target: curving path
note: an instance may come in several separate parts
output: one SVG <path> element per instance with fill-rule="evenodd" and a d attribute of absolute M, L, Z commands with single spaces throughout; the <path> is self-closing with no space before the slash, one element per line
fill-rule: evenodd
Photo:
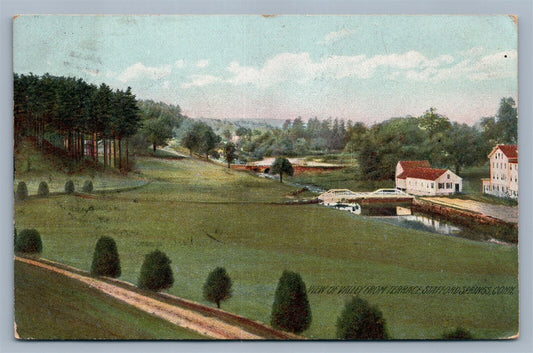
<path fill-rule="evenodd" d="M 83 275 L 69 270 L 67 266 L 55 266 L 52 262 L 46 261 L 46 262 L 15 256 L 15 260 L 39 267 L 79 281 L 104 293 L 118 300 L 134 306 L 139 309 L 161 318 L 175 324 L 215 339 L 246 340 L 272 339 L 273 329 L 264 326 L 265 334 L 253 333 L 246 331 L 240 326 L 226 322 L 217 316 L 215 311 L 210 308 L 204 308 L 212 312 L 208 315 L 204 315 L 202 311 L 176 306 L 123 287 L 103 280 Z M 293 339 L 302 337 L 277 331 L 277 338 Z M 260 324 L 254 322 L 256 331 Z M 234 315 L 228 313 L 225 315 Z"/>

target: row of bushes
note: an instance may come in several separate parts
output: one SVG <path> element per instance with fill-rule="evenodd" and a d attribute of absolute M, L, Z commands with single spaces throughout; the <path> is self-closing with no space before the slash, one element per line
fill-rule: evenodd
<path fill-rule="evenodd" d="M 284 271 L 278 283 L 272 308 L 271 325 L 275 328 L 299 334 L 309 328 L 312 320 L 311 308 L 307 296 L 306 286 L 299 274 L 291 271 Z M 387 330 L 386 321 L 380 309 L 367 301 L 358 297 L 353 297 L 345 306 L 336 323 L 337 333 L 337 338 L 352 340 L 382 340 L 390 338 Z M 171 261 L 163 251 L 155 250 L 145 256 L 140 272 L 137 286 L 141 289 L 156 291 L 170 288 L 174 282 L 172 270 L 170 266 Z M 116 244 L 113 238 L 105 236 L 97 240 L 93 256 L 91 274 L 95 276 L 106 276 L 114 278 L 120 277 L 121 269 L 119 256 Z M 217 267 L 208 276 L 203 288 L 203 295 L 206 300 L 216 304 L 220 309 L 220 302 L 229 299 L 232 295 L 232 282 L 224 267 Z M 15 252 L 41 253 L 42 245 L 40 234 L 34 229 L 25 229 L 18 236 L 15 229 Z M 472 339 L 471 333 L 458 327 L 455 331 L 446 332 L 442 335 L 442 339 Z"/>
<path fill-rule="evenodd" d="M 22 181 L 18 183 L 17 188 L 15 194 L 17 200 L 24 200 L 28 198 L 28 189 L 26 183 Z M 49 189 L 48 184 L 43 180 L 39 185 L 37 193 L 40 196 L 47 196 L 49 193 Z M 74 193 L 75 189 L 74 184 L 72 180 L 68 180 L 65 184 L 64 189 L 66 194 L 70 194 Z M 91 180 L 86 180 L 82 187 L 82 192 L 89 193 L 93 192 L 93 184 Z"/>

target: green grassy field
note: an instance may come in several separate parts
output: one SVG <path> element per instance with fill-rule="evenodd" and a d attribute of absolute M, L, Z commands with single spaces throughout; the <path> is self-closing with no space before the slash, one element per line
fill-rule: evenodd
<path fill-rule="evenodd" d="M 103 294 L 98 291 L 76 281 L 24 263 L 15 262 L 15 318 L 19 335 L 24 339 L 175 339 L 206 339 L 206 337 L 176 326 L 120 302 Z"/>
<path fill-rule="evenodd" d="M 90 266 L 94 246 L 99 236 L 110 235 L 116 240 L 121 257 L 123 280 L 136 283 L 144 255 L 155 249 L 165 251 L 172 261 L 175 283 L 169 293 L 204 303 L 202 286 L 209 272 L 217 266 L 225 266 L 234 283 L 234 294 L 230 300 L 222 303 L 222 308 L 262 322 L 269 323 L 275 288 L 282 271 L 286 269 L 299 272 L 308 286 L 322 285 L 339 286 L 394 285 L 471 286 L 517 286 L 518 254 L 516 247 L 482 243 L 396 227 L 316 205 L 280 205 L 272 203 L 288 200 L 287 196 L 294 188 L 208 163 L 192 160 L 169 161 L 140 158 L 137 164 L 141 177 L 156 181 L 140 189 L 116 194 L 97 195 L 97 199 L 86 199 L 73 196 L 57 196 L 20 202 L 15 205 L 16 229 L 35 228 L 41 232 L 44 245 L 43 257 L 87 270 Z M 466 327 L 477 338 L 507 337 L 518 332 L 518 295 L 442 295 L 374 294 L 362 296 L 380 307 L 387 321 L 391 336 L 396 339 L 433 339 L 458 326 Z M 331 339 L 335 337 L 335 323 L 349 295 L 317 295 L 311 294 L 310 299 L 314 322 L 304 335 L 311 338 Z"/>
<path fill-rule="evenodd" d="M 359 180 L 357 177 L 357 167 L 353 166 L 348 166 L 344 168 L 336 170 L 316 173 L 317 172 L 306 172 L 298 174 L 286 180 L 302 184 L 311 184 L 322 188 L 326 190 L 331 189 L 348 189 L 354 191 L 373 191 L 380 188 L 394 188 L 394 181 L 390 180 L 379 181 L 363 180 Z"/>

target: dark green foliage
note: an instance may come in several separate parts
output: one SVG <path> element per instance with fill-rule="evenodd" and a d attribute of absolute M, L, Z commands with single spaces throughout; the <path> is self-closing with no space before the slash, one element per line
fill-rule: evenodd
<path fill-rule="evenodd" d="M 298 273 L 288 271 L 284 271 L 280 279 L 275 293 L 275 297 L 272 309 L 271 324 L 274 328 L 280 329 L 296 333 L 300 333 L 306 330 L 310 326 L 312 318 L 311 310 L 307 296 L 306 287 L 301 277 Z"/>
<path fill-rule="evenodd" d="M 171 261 L 166 255 L 166 254 L 158 250 L 156 250 L 144 256 L 145 258 L 141 268 L 140 276 L 138 282 L 138 287 L 142 289 L 148 289 L 154 291 L 170 288 L 174 282 L 172 270 L 170 266 Z"/>
<path fill-rule="evenodd" d="M 282 183 L 283 174 L 287 174 L 287 175 L 291 176 L 295 173 L 294 172 L 292 165 L 288 159 L 283 157 L 276 157 L 276 159 L 275 160 L 271 166 L 270 173 L 273 174 L 279 174 L 280 176 L 280 183 Z"/>
<path fill-rule="evenodd" d="M 230 167 L 230 163 L 234 161 L 236 157 L 235 150 L 235 146 L 233 143 L 229 142 L 224 146 L 224 158 L 228 164 L 227 164 L 229 169 Z"/>
<path fill-rule="evenodd" d="M 465 329 L 461 328 L 463 327 L 458 327 L 453 331 L 449 332 L 445 332 L 442 337 L 442 339 L 449 340 L 469 340 L 473 339 L 473 338 L 470 332 Z"/>
<path fill-rule="evenodd" d="M 34 229 L 24 229 L 18 235 L 16 234 L 15 248 L 15 252 L 32 253 L 42 253 L 42 244 L 41 237 L 38 231 Z"/>
<path fill-rule="evenodd" d="M 86 193 L 91 193 L 93 190 L 93 185 L 92 181 L 88 180 L 86 180 L 83 185 L 82 187 L 82 191 Z"/>
<path fill-rule="evenodd" d="M 48 185 L 45 181 L 41 181 L 38 188 L 38 195 L 43 196 L 47 196 L 49 193 L 49 189 Z"/>
<path fill-rule="evenodd" d="M 181 145 L 188 149 L 189 149 L 191 156 L 193 152 L 201 153 L 205 155 L 206 160 L 208 159 L 208 155 L 212 153 L 218 144 L 221 140 L 220 136 L 218 136 L 210 126 L 203 122 L 197 122 L 192 125 L 189 128 L 183 136 L 181 140 Z"/>
<path fill-rule="evenodd" d="M 93 255 L 93 261 L 91 267 L 91 274 L 99 276 L 106 276 L 116 278 L 121 275 L 121 270 L 120 261 L 115 241 L 111 237 L 103 236 L 97 241 Z"/>
<path fill-rule="evenodd" d="M 357 297 L 354 297 L 347 303 L 336 324 L 337 330 L 337 338 L 341 339 L 358 340 L 388 339 L 385 320 L 382 313 L 377 306 L 371 306 L 367 301 Z"/>
<path fill-rule="evenodd" d="M 203 287 L 203 294 L 205 299 L 209 301 L 217 304 L 217 308 L 220 308 L 220 302 L 227 299 L 231 297 L 232 293 L 231 290 L 232 282 L 225 269 L 221 267 L 218 267 L 210 273 Z"/>
<path fill-rule="evenodd" d="M 65 185 L 65 193 L 69 194 L 73 194 L 75 190 L 75 188 L 74 184 L 72 180 L 68 180 Z"/>
<path fill-rule="evenodd" d="M 23 137 L 30 136 L 36 138 L 38 144 L 42 147 L 50 136 L 59 135 L 67 143 L 60 148 L 66 148 L 72 164 L 70 170 L 74 170 L 75 166 L 87 157 L 91 157 L 95 163 L 99 162 L 97 149 L 88 152 L 84 143 L 89 135 L 94 140 L 102 140 L 117 139 L 120 148 L 120 141 L 133 135 L 141 124 L 135 97 L 128 86 L 126 91 L 117 90 L 113 92 L 109 86 L 102 84 L 98 87 L 87 83 L 81 79 L 70 77 L 58 77 L 47 74 L 42 76 L 14 74 L 14 126 L 15 144 Z M 121 167 L 121 155 L 117 166 Z"/>
<path fill-rule="evenodd" d="M 19 182 L 17 186 L 16 193 L 16 199 L 19 200 L 23 200 L 27 199 L 28 195 L 28 190 L 25 182 Z"/>

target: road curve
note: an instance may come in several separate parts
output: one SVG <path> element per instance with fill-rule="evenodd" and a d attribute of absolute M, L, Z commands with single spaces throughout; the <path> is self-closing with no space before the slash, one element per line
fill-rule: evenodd
<path fill-rule="evenodd" d="M 100 279 L 81 274 L 79 270 L 65 266 L 58 266 L 47 260 L 43 261 L 15 256 L 15 260 L 45 269 L 81 282 L 114 298 L 167 321 L 214 339 L 244 340 L 279 339 L 304 339 L 295 335 L 275 330 L 252 321 L 229 313 L 217 317 L 217 310 L 194 303 L 200 310 L 195 310 L 190 308 L 173 305 L 161 300 L 156 299 L 127 288 L 122 285 L 111 283 L 105 279 Z M 250 326 L 252 333 L 242 328 L 248 325 L 237 325 L 224 321 L 224 316 L 243 319 L 240 321 L 254 323 Z M 265 334 L 259 333 L 263 328 Z"/>

